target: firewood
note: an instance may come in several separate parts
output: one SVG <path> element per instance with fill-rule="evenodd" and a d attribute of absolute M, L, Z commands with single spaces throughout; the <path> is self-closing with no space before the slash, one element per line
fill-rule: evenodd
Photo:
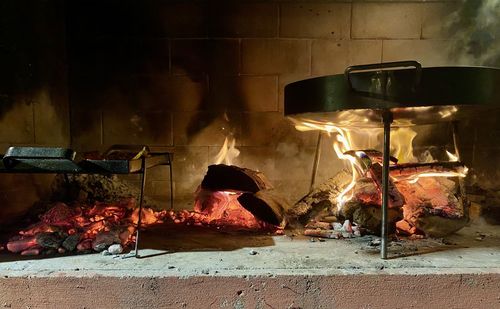
<path fill-rule="evenodd" d="M 441 173 L 448 172 L 462 172 L 465 166 L 460 162 L 433 162 L 429 163 L 407 163 L 390 166 L 390 176 L 399 180 L 402 179 L 417 175 L 417 174 L 431 172 Z"/>
<path fill-rule="evenodd" d="M 320 213 L 325 214 L 324 216 L 330 215 L 337 216 L 338 213 L 337 208 L 337 203 L 336 199 L 340 192 L 348 185 L 352 178 L 352 176 L 347 171 L 342 170 L 333 177 L 327 180 L 301 199 L 292 207 L 287 212 L 287 216 L 290 220 L 294 218 L 306 225 L 310 218 L 314 218 Z"/>
<path fill-rule="evenodd" d="M 6 246 L 9 251 L 15 253 L 21 252 L 32 247 L 37 246 L 37 244 L 35 236 L 29 236 L 31 237 L 26 237 L 21 239 L 9 241 Z"/>
<path fill-rule="evenodd" d="M 362 205 L 356 209 L 353 213 L 352 219 L 355 223 L 377 235 L 379 235 L 381 230 L 382 216 L 382 212 L 380 206 L 370 206 Z M 391 233 L 395 231 L 395 226 L 396 222 L 402 219 L 402 212 L 397 209 L 392 208 L 388 210 L 388 222 L 389 232 Z"/>
<path fill-rule="evenodd" d="M 311 229 L 307 229 L 305 230 L 304 231 L 304 235 L 307 236 L 315 237 L 328 238 L 334 238 L 336 239 L 341 237 L 343 233 L 333 230 Z"/>
<path fill-rule="evenodd" d="M 317 221 L 312 221 L 308 223 L 307 223 L 305 227 L 305 228 L 310 229 L 315 229 L 320 228 L 318 229 L 328 230 L 332 228 L 332 226 L 331 224 L 327 222 Z"/>
<path fill-rule="evenodd" d="M 36 240 L 37 244 L 44 248 L 48 248 L 57 249 L 59 248 L 63 240 L 60 235 L 57 234 L 59 233 L 49 233 L 43 232 L 35 235 Z"/>
<path fill-rule="evenodd" d="M 389 196 L 388 207 L 393 208 L 397 208 L 402 207 L 405 202 L 404 196 L 400 193 L 390 178 L 389 180 L 388 185 Z M 375 162 L 370 168 L 370 174 L 375 182 L 380 192 L 382 191 L 382 170 L 383 168 L 381 164 Z"/>
<path fill-rule="evenodd" d="M 264 175 L 263 173 L 231 165 L 217 164 L 219 165 L 210 165 L 201 185 L 202 189 L 208 189 L 214 191 L 228 191 L 233 190 L 238 191 L 255 193 L 261 190 L 265 190 L 273 188 L 268 179 Z"/>
<path fill-rule="evenodd" d="M 322 221 L 324 222 L 331 223 L 339 221 L 337 220 L 339 219 L 335 216 L 326 216 L 322 218 Z"/>
<path fill-rule="evenodd" d="M 35 247 L 37 248 L 32 248 L 24 250 L 21 253 L 21 255 L 26 256 L 31 256 L 38 255 L 40 254 L 42 249 L 39 247 Z"/>
<path fill-rule="evenodd" d="M 415 224 L 416 228 L 424 232 L 426 236 L 435 237 L 442 237 L 453 233 L 465 227 L 468 222 L 468 218 L 464 217 L 460 218 L 447 218 L 439 216 L 433 215 L 428 215 L 420 217 L 415 220 Z"/>
<path fill-rule="evenodd" d="M 66 249 L 68 251 L 73 251 L 76 247 L 77 246 L 80 239 L 80 235 L 78 234 L 72 234 L 74 235 L 69 235 L 62 243 L 62 247 Z"/>
<path fill-rule="evenodd" d="M 272 190 L 261 190 L 255 193 L 244 193 L 238 197 L 238 200 L 243 207 L 252 213 L 256 217 L 261 220 L 276 225 L 280 225 L 285 218 L 286 211 L 290 208 L 290 204 L 282 197 Z"/>

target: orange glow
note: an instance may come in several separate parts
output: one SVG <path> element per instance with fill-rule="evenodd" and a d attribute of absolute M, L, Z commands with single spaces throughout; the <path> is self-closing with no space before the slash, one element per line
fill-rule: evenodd
<path fill-rule="evenodd" d="M 330 122 L 300 121 L 292 119 L 297 130 L 302 131 L 315 130 L 319 130 L 336 135 L 333 143 L 333 147 L 338 158 L 345 161 L 352 176 L 351 182 L 341 191 L 337 198 L 337 207 L 340 211 L 345 203 L 352 199 L 354 194 L 354 188 L 359 178 L 366 176 L 366 171 L 357 159 L 352 153 L 358 154 L 357 150 L 372 149 L 382 148 L 381 142 L 382 130 L 377 128 L 365 129 L 341 128 Z M 403 163 L 418 162 L 417 157 L 414 155 L 413 142 L 417 134 L 411 127 L 401 127 L 391 130 L 391 154 L 398 159 L 398 163 Z M 468 170 L 465 166 L 462 168 L 457 168 L 457 171 L 429 171 L 417 173 L 402 177 L 391 177 L 392 181 L 401 183 L 404 182 L 411 185 L 416 184 L 421 178 L 440 177 L 466 177 Z M 447 152 L 450 162 L 457 162 L 459 157 Z M 424 160 L 426 163 L 435 161 L 430 154 L 427 152 Z M 350 150 L 350 154 L 345 153 Z"/>
<path fill-rule="evenodd" d="M 200 189 L 197 195 L 194 208 L 194 214 L 191 216 L 195 221 L 204 225 L 208 225 L 220 227 L 225 227 L 255 230 L 259 230 L 266 227 L 266 223 L 258 219 L 250 212 L 243 207 L 241 205 L 237 199 L 242 194 L 241 192 L 225 191 L 212 191 Z"/>

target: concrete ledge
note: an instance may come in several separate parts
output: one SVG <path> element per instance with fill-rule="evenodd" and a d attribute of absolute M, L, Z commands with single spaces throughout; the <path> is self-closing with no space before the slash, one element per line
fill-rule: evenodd
<path fill-rule="evenodd" d="M 11 308 L 225 308 L 371 308 L 497 308 L 500 304 L 500 294 L 499 290 L 500 274 L 442 275 L 341 275 L 327 276 L 225 277 L 199 276 L 186 278 L 162 277 L 109 277 L 77 278 L 73 277 L 45 278 L 0 278 L 0 306 Z"/>
<path fill-rule="evenodd" d="M 230 308 L 474 308 L 500 308 L 500 226 L 482 226 L 481 229 L 468 227 L 444 240 L 401 241 L 390 245 L 391 260 L 380 260 L 377 248 L 372 246 L 372 236 L 343 240 L 312 241 L 308 238 L 224 233 L 191 227 L 164 227 L 144 233 L 140 259 L 105 256 L 99 254 L 47 257 L 25 257 L 9 254 L 0 254 L 0 305 L 9 308 Z"/>

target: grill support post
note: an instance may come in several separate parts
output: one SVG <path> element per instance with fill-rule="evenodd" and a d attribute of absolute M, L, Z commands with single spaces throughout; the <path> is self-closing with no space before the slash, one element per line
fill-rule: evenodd
<path fill-rule="evenodd" d="M 311 181 L 310 186 L 310 192 L 312 191 L 314 186 L 317 174 L 319 163 L 321 151 L 321 145 L 323 133 L 322 131 L 318 131 L 318 135 L 316 148 L 313 166 Z"/>
<path fill-rule="evenodd" d="M 142 159 L 141 176 L 141 187 L 139 201 L 139 208 L 137 226 L 135 244 L 135 257 L 138 258 L 140 257 L 139 252 L 139 239 L 142 220 L 142 212 L 144 193 L 145 188 L 146 184 L 146 172 L 147 170 L 146 165 L 145 158 L 143 155 Z"/>
<path fill-rule="evenodd" d="M 169 166 L 170 184 L 170 209 L 173 210 L 174 208 L 174 197 L 173 178 L 173 166 L 172 164 L 173 158 L 172 154 L 169 153 L 167 154 L 168 158 Z"/>
<path fill-rule="evenodd" d="M 464 217 L 468 220 L 470 219 L 469 216 L 469 202 L 466 197 L 466 194 L 464 178 L 460 177 L 458 177 L 459 188 L 460 192 L 460 196 L 462 203 L 462 209 Z M 459 146 L 458 125 L 458 121 L 454 121 L 451 123 L 452 127 L 452 134 L 455 154 L 459 162 L 462 158 L 460 154 Z"/>
<path fill-rule="evenodd" d="M 393 116 L 390 110 L 384 110 L 382 117 L 384 128 L 383 160 L 382 181 L 382 212 L 381 241 L 381 245 L 380 254 L 382 259 L 387 259 L 388 235 L 388 219 L 389 185 L 389 170 L 390 148 L 390 136 L 391 124 L 393 121 Z"/>

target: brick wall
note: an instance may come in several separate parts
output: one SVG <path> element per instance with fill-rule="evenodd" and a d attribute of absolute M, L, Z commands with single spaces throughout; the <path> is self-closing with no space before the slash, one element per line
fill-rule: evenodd
<path fill-rule="evenodd" d="M 4 154 L 8 146 L 15 145 L 70 146 L 69 107 L 67 96 L 65 37 L 65 14 L 62 1 L 55 0 L 51 1 L 1 1 L 0 7 L 0 153 Z M 45 175 L 14 175 L 2 174 L 0 178 L 0 226 L 5 222 L 12 222 L 11 216 L 22 215 L 23 211 L 41 198 L 47 195 L 52 177 Z"/>
<path fill-rule="evenodd" d="M 17 22 L 5 28 L 1 39 L 25 40 L 16 56 L 0 57 L 1 68 L 10 67 L 12 73 L 24 72 L 24 65 L 36 62 L 38 81 L 16 95 L 13 105 L 4 105 L 0 122 L 0 144 L 3 148 L 12 144 L 71 145 L 76 151 L 103 150 L 115 143 L 139 143 L 175 146 L 174 178 L 177 207 L 191 206 L 193 192 L 227 136 L 235 136 L 240 154 L 235 164 L 264 171 L 279 189 L 285 190 L 293 201 L 307 192 L 317 134 L 297 132 L 283 115 L 283 86 L 290 82 L 314 76 L 342 73 L 347 65 L 411 59 L 419 60 L 424 66 L 482 63 L 462 53 L 463 33 L 454 21 L 461 14 L 459 1 L 239 1 L 96 0 L 76 1 L 47 0 L 27 7 L 22 1 L 2 6 L 3 15 Z M 462 142 L 467 163 L 478 165 L 494 157 L 496 150 L 486 139 L 499 129 L 493 119 L 471 130 L 477 123 L 465 122 Z M 159 167 L 149 175 L 148 194 L 160 197 L 167 206 L 169 181 L 165 167 Z M 333 157 L 331 146 L 323 148 L 319 180 L 330 176 L 343 165 Z M 447 143 L 449 136 L 440 129 L 425 129 L 445 136 L 438 136 L 427 142 L 432 144 Z M 3 84 L 12 77 L 2 69 Z M 474 143 L 489 146 L 477 152 Z M 16 191 L 3 197 L 15 195 L 23 195 Z M 21 63 L 21 69 L 11 64 Z M 138 182 L 137 176 L 128 180 Z"/>
<path fill-rule="evenodd" d="M 144 143 L 154 145 L 174 145 L 176 149 L 174 170 L 175 192 L 178 207 L 185 207 L 184 199 L 189 205 L 194 191 L 228 134 L 235 135 L 240 153 L 235 164 L 264 171 L 278 188 L 285 189 L 293 200 L 307 192 L 317 134 L 297 132 L 283 115 L 283 86 L 290 82 L 314 76 L 342 73 L 347 65 L 413 59 L 426 66 L 459 64 L 449 55 L 455 38 L 446 29 L 446 21 L 459 6 L 457 1 L 224 1 L 91 1 L 71 2 L 68 6 L 68 32 L 72 145 L 78 150 L 103 149 L 114 143 Z M 148 193 L 166 198 L 168 193 L 167 169 L 159 168 L 149 178 Z M 332 158 L 330 147 L 325 147 L 320 178 L 330 176 L 343 165 Z"/>

